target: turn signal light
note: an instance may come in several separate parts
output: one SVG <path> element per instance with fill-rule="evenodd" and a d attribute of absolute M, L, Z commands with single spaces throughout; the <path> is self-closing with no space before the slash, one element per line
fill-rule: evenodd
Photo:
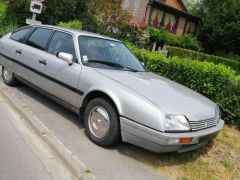
<path fill-rule="evenodd" d="M 194 138 L 181 138 L 179 141 L 179 143 L 184 144 L 191 143 L 193 139 Z"/>

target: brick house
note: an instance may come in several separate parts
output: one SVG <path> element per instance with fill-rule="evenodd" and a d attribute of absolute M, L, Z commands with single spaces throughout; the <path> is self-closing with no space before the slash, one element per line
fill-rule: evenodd
<path fill-rule="evenodd" d="M 187 9 L 182 1 L 183 0 L 124 0 L 122 5 L 123 9 L 128 10 L 132 14 L 132 18 L 131 22 L 144 22 L 149 25 L 159 29 L 164 29 L 169 31 L 178 35 L 184 35 L 186 34 L 195 36 L 199 22 L 200 22 L 200 18 L 194 16 L 188 13 Z"/>

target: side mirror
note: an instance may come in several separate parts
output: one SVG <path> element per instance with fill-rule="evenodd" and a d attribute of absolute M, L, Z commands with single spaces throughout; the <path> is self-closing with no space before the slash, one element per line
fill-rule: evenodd
<path fill-rule="evenodd" d="M 141 62 L 142 66 L 145 67 L 145 63 L 143 62 Z"/>
<path fill-rule="evenodd" d="M 60 53 L 57 53 L 57 57 L 62 60 L 66 62 L 70 65 L 74 64 L 73 63 L 73 55 L 71 54 L 66 53 L 62 52 L 58 52 Z"/>

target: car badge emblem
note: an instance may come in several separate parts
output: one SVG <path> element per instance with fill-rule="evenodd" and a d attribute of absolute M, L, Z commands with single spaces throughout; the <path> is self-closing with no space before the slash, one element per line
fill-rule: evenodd
<path fill-rule="evenodd" d="M 208 123 L 206 121 L 205 126 L 206 129 L 208 127 Z"/>

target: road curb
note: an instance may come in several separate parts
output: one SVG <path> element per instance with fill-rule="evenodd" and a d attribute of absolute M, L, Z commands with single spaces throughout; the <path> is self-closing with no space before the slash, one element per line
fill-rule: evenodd
<path fill-rule="evenodd" d="M 47 128 L 31 110 L 25 107 L 21 103 L 16 97 L 13 102 L 11 95 L 5 92 L 0 92 L 7 101 L 6 102 L 18 112 L 22 117 L 25 121 L 33 130 L 49 147 L 57 156 L 63 163 L 68 169 L 77 179 L 90 180 L 94 180 L 98 179 L 91 172 L 84 164 L 84 163 L 75 156 L 74 153 L 64 146 L 62 142 L 58 139 L 57 138 L 52 131 Z"/>

